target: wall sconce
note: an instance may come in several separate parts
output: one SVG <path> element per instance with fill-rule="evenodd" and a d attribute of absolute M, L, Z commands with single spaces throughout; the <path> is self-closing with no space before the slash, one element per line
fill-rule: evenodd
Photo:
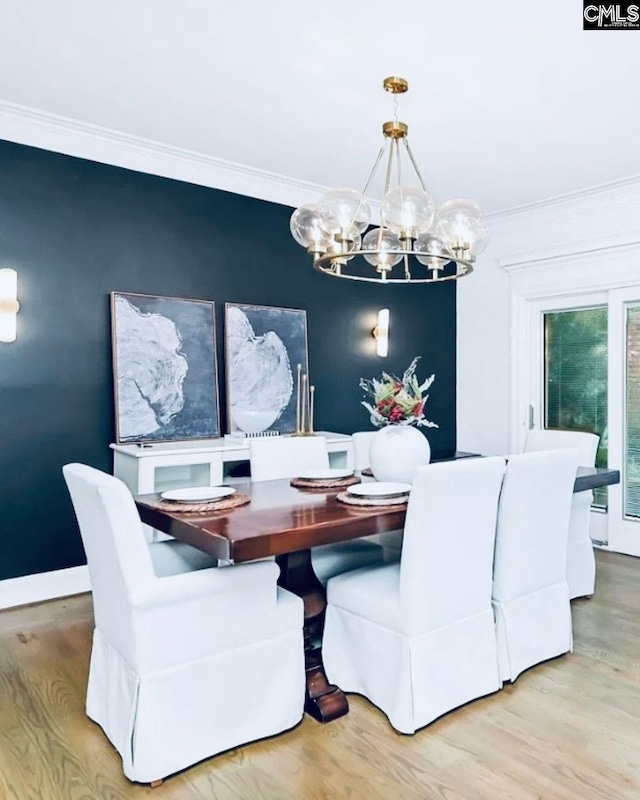
<path fill-rule="evenodd" d="M 0 342 L 10 343 L 16 341 L 17 331 L 17 313 L 19 309 L 19 304 L 17 298 L 17 274 L 15 270 L 8 268 L 0 269 Z"/>
<path fill-rule="evenodd" d="M 388 354 L 389 332 L 389 322 L 390 314 L 389 309 L 379 309 L 377 325 L 373 331 L 373 336 L 375 337 L 377 345 L 377 355 L 381 357 L 386 357 Z"/>

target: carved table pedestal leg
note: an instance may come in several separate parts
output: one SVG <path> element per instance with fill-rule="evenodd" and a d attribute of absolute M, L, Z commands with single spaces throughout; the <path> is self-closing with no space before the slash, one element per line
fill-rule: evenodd
<path fill-rule="evenodd" d="M 306 683 L 305 711 L 319 721 L 325 723 L 331 721 L 348 713 L 348 701 L 340 688 L 328 682 L 322 659 L 322 641 L 326 604 L 326 592 L 313 570 L 311 560 L 311 551 L 307 549 L 277 557 L 277 561 L 281 569 L 279 584 L 284 588 L 301 597 L 304 603 L 304 636 Z"/>

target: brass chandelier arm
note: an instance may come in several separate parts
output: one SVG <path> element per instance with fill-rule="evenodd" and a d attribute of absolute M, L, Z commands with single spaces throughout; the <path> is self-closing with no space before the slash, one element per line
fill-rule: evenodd
<path fill-rule="evenodd" d="M 392 141 L 389 147 L 389 151 L 385 181 L 384 191 L 385 196 L 389 190 L 391 182 L 391 178 L 393 165 L 393 156 L 394 152 L 393 143 Z M 381 228 L 383 225 L 384 220 L 381 220 Z"/>
<path fill-rule="evenodd" d="M 421 173 L 409 144 L 408 139 L 404 139 L 405 146 L 412 164 L 420 183 L 421 187 L 423 191 L 427 191 L 426 186 Z"/>
<path fill-rule="evenodd" d="M 386 145 L 386 140 L 385 140 L 378 153 L 373 167 L 368 177 L 364 188 L 362 193 L 364 198 L 368 190 L 376 173 L 385 151 Z"/>
<path fill-rule="evenodd" d="M 396 138 L 393 143 L 395 147 L 396 152 L 397 170 L 397 185 L 402 187 L 402 169 L 401 158 L 400 154 L 399 143 Z"/>
<path fill-rule="evenodd" d="M 384 142 L 378 153 L 373 167 L 369 175 L 362 193 L 362 198 L 351 221 L 351 227 L 353 227 L 356 219 L 365 200 L 367 192 L 380 164 L 385 148 L 385 144 Z"/>

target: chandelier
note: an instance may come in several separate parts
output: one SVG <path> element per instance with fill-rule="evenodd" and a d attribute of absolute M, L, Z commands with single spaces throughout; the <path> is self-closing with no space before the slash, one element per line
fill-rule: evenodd
<path fill-rule="evenodd" d="M 359 281 L 390 283 L 427 283 L 455 280 L 471 273 L 476 256 L 486 248 L 489 241 L 484 211 L 473 201 L 463 198 L 450 199 L 437 209 L 426 187 L 408 140 L 408 126 L 397 119 L 397 98 L 394 98 L 394 119 L 382 124 L 383 142 L 362 193 L 350 188 L 331 189 L 317 203 L 301 205 L 292 215 L 290 225 L 293 238 L 312 255 L 315 269 L 333 277 Z M 370 228 L 371 212 L 366 195 L 383 160 L 386 164 L 383 198 L 380 210 L 380 226 Z M 385 91 L 398 95 L 408 91 L 408 83 L 404 78 L 390 77 L 382 82 Z M 415 177 L 407 183 L 407 161 Z"/>

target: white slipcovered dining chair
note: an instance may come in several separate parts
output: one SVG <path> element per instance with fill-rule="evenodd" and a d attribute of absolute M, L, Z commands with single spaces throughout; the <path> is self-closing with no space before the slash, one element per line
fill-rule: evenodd
<path fill-rule="evenodd" d="M 330 465 L 325 437 L 318 436 L 305 438 L 282 438 L 278 437 L 250 440 L 250 457 L 251 479 L 256 482 L 281 479 L 290 479 L 301 475 L 307 470 L 328 469 Z M 311 558 L 314 571 L 320 582 L 325 583 L 333 576 L 374 563 L 381 562 L 384 557 L 384 550 L 379 544 L 361 539 L 353 540 L 312 548 Z"/>
<path fill-rule="evenodd" d="M 559 450 L 509 456 L 499 504 L 494 565 L 493 596 L 500 674 L 503 681 L 516 679 L 521 672 L 538 663 L 572 650 L 572 629 L 569 590 L 566 580 L 566 551 L 572 493 L 577 469 L 578 453 L 572 450 Z"/>
<path fill-rule="evenodd" d="M 354 466 L 355 470 L 361 472 L 362 470 L 370 468 L 370 455 L 371 443 L 377 432 L 378 431 L 361 431 L 352 434 L 352 440 L 354 459 Z M 403 534 L 402 530 L 394 530 L 371 536 L 368 539 L 381 545 L 384 551 L 384 557 L 386 561 L 396 561 L 399 559 L 402 546 L 402 540 Z"/>
<path fill-rule="evenodd" d="M 176 542 L 147 543 L 132 496 L 120 480 L 82 464 L 67 464 L 63 470 L 76 513 L 88 561 L 93 597 L 95 624 L 86 703 L 87 715 L 99 724 L 122 758 L 124 774 L 132 781 L 154 782 L 219 752 L 293 727 L 302 718 L 305 686 L 303 651 L 303 605 L 301 599 L 277 587 L 278 567 L 271 561 L 221 568 L 204 568 L 202 559 L 194 561 L 191 549 Z M 162 566 L 154 572 L 154 561 Z"/>
<path fill-rule="evenodd" d="M 493 457 L 431 465 L 420 468 L 414 481 L 408 505 L 400 563 L 365 568 L 333 578 L 328 584 L 328 603 L 323 640 L 323 658 L 328 679 L 346 691 L 363 694 L 386 714 L 393 727 L 402 733 L 412 733 L 448 711 L 478 697 L 497 691 L 500 687 L 491 596 L 492 568 L 498 499 L 505 466 L 504 458 Z"/>
<path fill-rule="evenodd" d="M 595 590 L 596 566 L 594 550 L 590 534 L 590 521 L 593 491 L 574 492 L 572 501 L 567 550 L 567 579 L 571 599 L 593 595 Z M 600 436 L 586 432 L 554 430 L 532 430 L 528 433 L 523 452 L 534 452 L 558 449 L 574 449 L 580 451 L 579 466 L 594 467 Z"/>

